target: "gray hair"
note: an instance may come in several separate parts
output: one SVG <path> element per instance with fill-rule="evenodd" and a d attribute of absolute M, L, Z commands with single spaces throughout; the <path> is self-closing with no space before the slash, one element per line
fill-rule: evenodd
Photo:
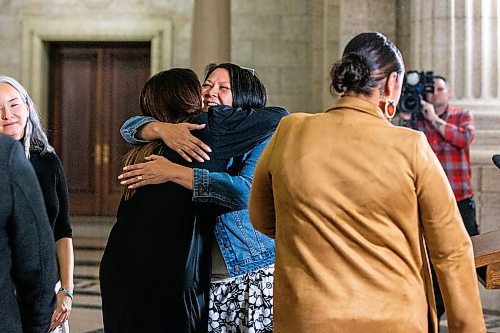
<path fill-rule="evenodd" d="M 53 147 L 49 144 L 47 136 L 41 125 L 37 108 L 24 87 L 16 80 L 10 77 L 0 75 L 0 83 L 6 83 L 12 86 L 20 95 L 22 100 L 27 103 L 28 112 L 27 125 L 26 123 L 25 133 L 22 140 L 26 157 L 29 158 L 30 154 L 30 150 L 41 152 L 41 154 L 54 151 Z"/>

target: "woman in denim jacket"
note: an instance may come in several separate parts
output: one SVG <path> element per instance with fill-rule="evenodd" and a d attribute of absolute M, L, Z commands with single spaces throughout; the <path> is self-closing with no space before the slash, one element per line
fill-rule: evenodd
<path fill-rule="evenodd" d="M 243 155 L 228 160 L 227 173 L 211 172 L 204 169 L 183 167 L 164 158 L 152 155 L 148 162 L 127 167 L 119 178 L 131 188 L 171 181 L 193 190 L 193 201 L 211 203 L 225 208 L 226 212 L 218 216 L 215 225 L 214 240 L 212 248 L 212 280 L 209 307 L 209 332 L 241 331 L 272 332 L 272 294 L 275 246 L 273 240 L 255 230 L 250 221 L 247 208 L 253 173 L 258 159 L 270 138 L 266 139 Z M 287 114 L 286 110 L 279 108 L 264 108 L 267 98 L 265 88 L 253 72 L 233 64 L 209 65 L 202 89 L 204 107 L 218 108 L 232 106 L 239 113 L 237 108 L 262 110 L 254 111 L 266 127 L 271 122 L 276 126 L 280 119 Z M 137 143 L 136 135 L 147 140 L 160 138 L 187 160 L 191 160 L 190 156 L 198 160 L 209 159 L 210 148 L 189 134 L 190 130 L 200 129 L 202 125 L 187 124 L 175 125 L 158 122 L 151 118 L 133 117 L 124 124 L 121 131 L 123 137 L 130 143 Z"/>

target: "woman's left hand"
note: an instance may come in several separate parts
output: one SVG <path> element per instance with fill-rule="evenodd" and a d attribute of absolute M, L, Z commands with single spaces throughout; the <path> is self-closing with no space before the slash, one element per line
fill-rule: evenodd
<path fill-rule="evenodd" d="M 171 170 L 174 164 L 164 157 L 156 155 L 150 155 L 144 159 L 148 162 L 130 165 L 123 168 L 123 173 L 118 176 L 121 185 L 127 185 L 129 189 L 135 189 L 146 185 L 163 183 L 171 180 L 169 170 Z"/>
<path fill-rule="evenodd" d="M 69 318 L 72 306 L 72 300 L 65 292 L 59 292 L 55 295 L 57 296 L 56 307 L 52 316 L 49 332 L 60 326 L 64 324 Z"/>

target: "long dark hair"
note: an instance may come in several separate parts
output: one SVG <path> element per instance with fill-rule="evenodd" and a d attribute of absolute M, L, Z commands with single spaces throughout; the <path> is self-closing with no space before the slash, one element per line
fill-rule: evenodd
<path fill-rule="evenodd" d="M 264 108 L 267 102 L 267 93 L 264 85 L 256 75 L 255 70 L 244 68 L 232 63 L 224 63 L 220 64 L 209 64 L 206 68 L 206 72 L 204 80 L 207 80 L 210 75 L 215 69 L 220 68 L 225 69 L 229 72 L 230 82 L 233 100 L 233 107 L 239 107 L 244 109 L 248 109 L 252 108 L 256 109 L 260 109 Z"/>
<path fill-rule="evenodd" d="M 192 70 L 181 68 L 172 68 L 172 69 L 160 72 L 149 79 L 145 84 L 141 92 L 139 103 L 142 115 L 152 117 L 161 122 L 176 123 L 185 122 L 190 120 L 200 112 L 201 108 L 201 86 L 197 76 Z M 124 166 L 144 162 L 146 156 L 150 155 L 160 147 L 164 147 L 160 139 L 152 142 L 140 145 L 133 148 L 124 156 Z M 124 187 L 123 194 L 126 201 L 136 192 Z"/>
<path fill-rule="evenodd" d="M 393 72 L 397 72 L 399 76 L 404 70 L 402 55 L 395 45 L 382 34 L 375 32 L 362 33 L 354 37 L 346 46 L 341 60 L 333 65 L 330 73 L 332 78 L 331 89 L 340 93 L 353 92 L 358 94 L 371 95 L 374 88 L 379 87 L 383 89 L 384 84 L 380 84 Z"/>

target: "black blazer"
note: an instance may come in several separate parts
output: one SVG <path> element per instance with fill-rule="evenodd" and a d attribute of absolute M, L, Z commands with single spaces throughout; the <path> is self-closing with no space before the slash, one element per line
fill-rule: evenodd
<path fill-rule="evenodd" d="M 47 332 L 55 304 L 55 295 L 54 288 L 57 281 L 57 273 L 53 233 L 49 224 L 40 188 L 34 170 L 26 157 L 19 142 L 0 134 L 0 203 L 0 332 Z"/>

